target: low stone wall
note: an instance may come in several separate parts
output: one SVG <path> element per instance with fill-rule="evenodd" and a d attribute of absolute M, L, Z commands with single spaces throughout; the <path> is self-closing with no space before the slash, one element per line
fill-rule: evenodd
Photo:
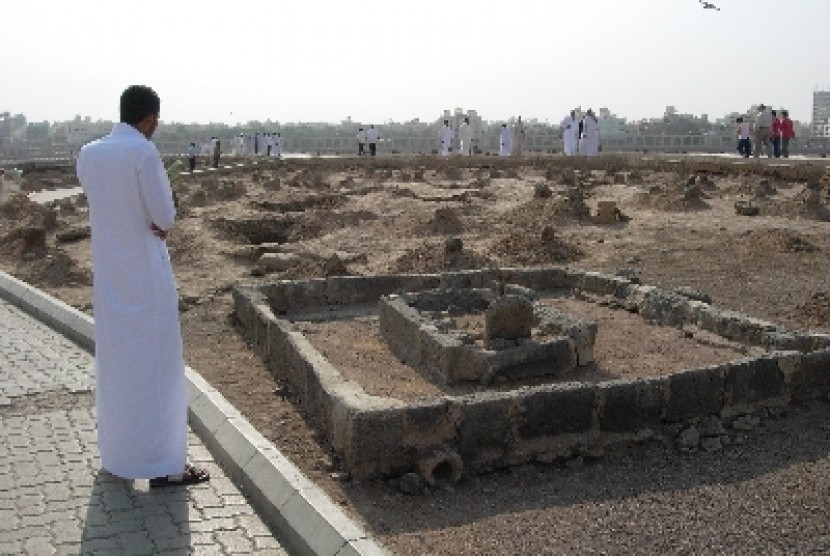
<path fill-rule="evenodd" d="M 399 275 L 368 277 L 339 277 L 302 281 L 285 281 L 263 286 L 238 284 L 234 290 L 236 312 L 250 341 L 277 378 L 287 381 L 316 425 L 328 439 L 354 478 L 385 476 L 417 471 L 430 483 L 440 473 L 456 479 L 464 472 L 479 472 L 526 462 L 600 456 L 616 446 L 658 442 L 684 450 L 715 449 L 766 414 L 792 403 L 827 397 L 830 392 L 830 336 L 792 331 L 676 294 L 600 273 L 557 267 L 541 269 L 497 269 L 430 275 Z M 705 368 L 680 370 L 666 376 L 639 380 L 615 380 L 594 384 L 571 382 L 429 399 L 413 403 L 370 395 L 357 383 L 346 380 L 284 316 L 292 312 L 376 303 L 381 295 L 438 288 L 486 287 L 495 281 L 544 291 L 563 290 L 612 298 L 628 310 L 638 312 L 646 320 L 670 326 L 693 324 L 737 341 L 770 348 L 765 356 Z"/>

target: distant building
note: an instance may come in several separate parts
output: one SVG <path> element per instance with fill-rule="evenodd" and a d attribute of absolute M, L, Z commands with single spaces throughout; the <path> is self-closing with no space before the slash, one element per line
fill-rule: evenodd
<path fill-rule="evenodd" d="M 825 91 L 814 91 L 813 96 L 813 104 L 811 130 L 812 135 L 818 137 L 830 137 L 830 90 Z"/>

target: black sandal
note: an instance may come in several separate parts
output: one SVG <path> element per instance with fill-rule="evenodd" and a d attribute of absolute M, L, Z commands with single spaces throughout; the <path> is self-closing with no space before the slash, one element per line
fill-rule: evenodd
<path fill-rule="evenodd" d="M 190 464 L 186 464 L 184 472 L 180 475 L 171 475 L 153 478 L 149 480 L 150 487 L 183 486 L 201 483 L 210 480 L 210 475 L 206 470 L 198 469 Z"/>

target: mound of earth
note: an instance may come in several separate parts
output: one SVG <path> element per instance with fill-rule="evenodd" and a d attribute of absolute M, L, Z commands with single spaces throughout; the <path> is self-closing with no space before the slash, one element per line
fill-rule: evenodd
<path fill-rule="evenodd" d="M 782 253 L 809 253 L 819 251 L 818 247 L 795 231 L 781 228 L 746 231 L 733 241 L 733 247 L 751 253 L 757 253 L 760 257 L 769 252 Z"/>

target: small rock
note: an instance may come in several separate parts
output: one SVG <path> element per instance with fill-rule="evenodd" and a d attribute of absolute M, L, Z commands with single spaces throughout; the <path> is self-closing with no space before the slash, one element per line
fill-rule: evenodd
<path fill-rule="evenodd" d="M 701 440 L 700 445 L 704 451 L 709 452 L 719 451 L 722 449 L 722 445 L 721 441 L 719 437 L 706 437 Z"/>
<path fill-rule="evenodd" d="M 734 420 L 732 423 L 732 429 L 742 431 L 749 431 L 754 429 L 760 423 L 760 419 L 756 416 L 752 415 L 742 415 Z"/>
<path fill-rule="evenodd" d="M 401 475 L 399 482 L 399 489 L 404 493 L 414 495 L 421 494 L 425 488 L 425 484 L 422 478 L 416 473 L 411 472 Z"/>
<path fill-rule="evenodd" d="M 677 439 L 677 447 L 682 451 L 692 451 L 697 448 L 700 443 L 700 433 L 696 426 L 692 425 L 680 433 Z"/>

